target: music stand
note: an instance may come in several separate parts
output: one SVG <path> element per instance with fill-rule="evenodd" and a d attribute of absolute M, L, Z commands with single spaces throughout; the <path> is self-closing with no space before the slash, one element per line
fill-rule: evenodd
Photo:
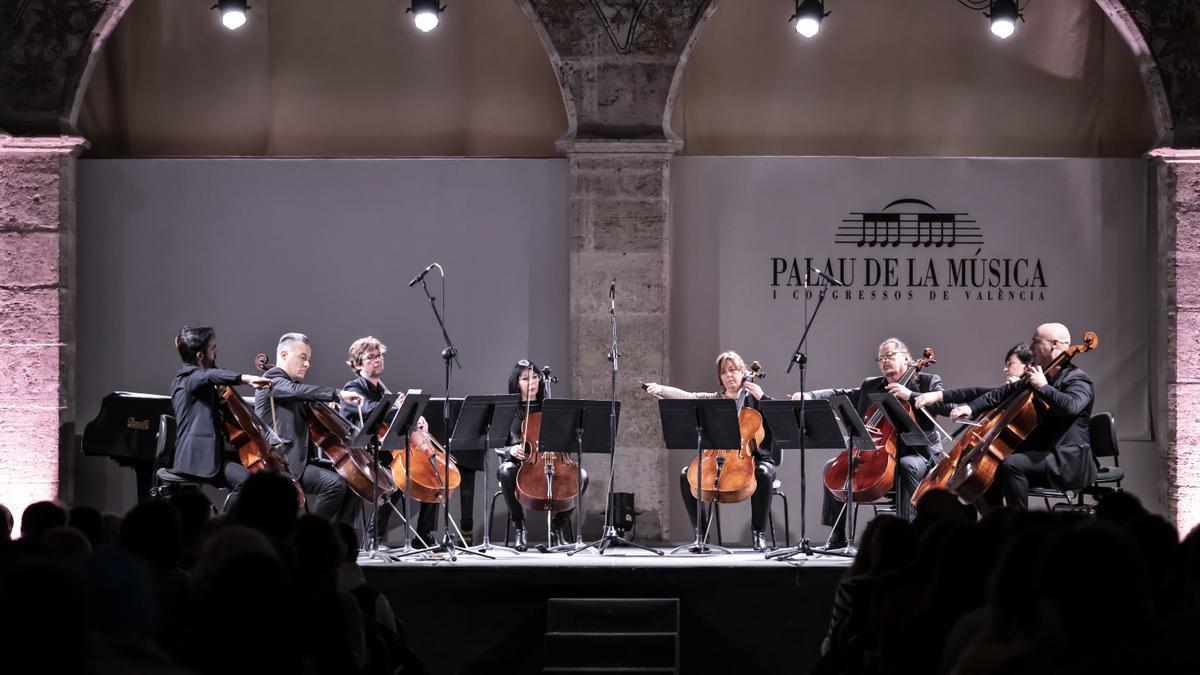
<path fill-rule="evenodd" d="M 739 422 L 736 405 L 734 399 L 660 399 L 659 403 L 664 442 L 667 449 L 697 449 L 697 500 L 694 527 L 694 542 L 671 549 L 670 554 L 685 551 L 701 554 L 707 554 L 715 551 L 731 554 L 730 550 L 717 545 L 710 545 L 702 538 L 700 526 L 704 478 L 702 474 L 703 450 L 739 448 L 741 444 Z M 719 474 L 713 477 L 713 485 L 717 484 L 720 478 Z"/>
<path fill-rule="evenodd" d="M 882 408 L 897 431 L 899 441 L 908 447 L 920 450 L 924 449 L 923 455 L 926 459 L 930 459 L 929 441 L 924 431 L 920 429 L 911 413 L 903 407 L 900 401 L 889 393 L 877 393 L 869 395 L 869 400 Z"/>
<path fill-rule="evenodd" d="M 452 433 L 445 447 L 454 455 L 476 451 L 483 451 L 483 470 L 485 474 L 485 486 L 488 467 L 488 448 L 506 446 L 519 399 L 517 394 L 479 395 L 468 396 L 462 401 Z M 516 550 L 505 546 L 492 545 L 490 541 L 490 519 L 485 511 L 483 542 L 472 548 L 471 553 L 483 552 L 494 549 L 519 554 Z"/>
<path fill-rule="evenodd" d="M 386 434 L 383 439 L 378 439 L 375 450 L 381 449 L 389 439 L 398 447 L 399 438 L 403 438 L 405 453 L 406 480 L 403 490 L 403 510 L 402 519 L 405 524 L 405 540 L 401 551 L 406 554 L 414 550 L 411 545 L 414 531 L 408 521 L 411 483 L 411 462 L 409 438 L 424 410 L 430 397 L 419 390 L 410 390 L 406 393 L 403 403 L 394 411 Z M 382 402 L 372 413 L 371 418 L 391 412 L 397 395 L 387 393 L 385 400 L 390 397 L 392 402 L 385 407 Z M 369 423 L 364 423 L 364 431 L 351 442 L 356 444 L 370 426 Z M 374 451 L 371 456 L 377 462 Z M 377 518 L 375 524 L 377 529 Z"/>
<path fill-rule="evenodd" d="M 853 479 L 856 462 L 856 454 L 853 450 L 877 452 L 874 440 L 863 424 L 857 409 L 846 396 L 836 396 L 829 399 L 839 419 L 846 431 L 846 449 L 848 453 L 848 469 L 846 483 L 846 499 L 842 511 L 847 514 L 847 545 L 842 549 L 824 550 L 824 554 L 854 557 L 857 552 L 854 542 L 855 530 L 857 523 L 853 492 Z M 835 520 L 834 529 L 838 522 Z"/>
<path fill-rule="evenodd" d="M 776 448 L 799 451 L 801 464 L 801 537 L 795 546 L 766 553 L 766 559 L 788 559 L 800 554 L 811 556 L 814 552 L 807 537 L 805 512 L 806 494 L 804 463 L 806 449 L 844 449 L 846 445 L 846 435 L 828 400 L 760 400 L 759 410 L 767 427 L 770 431 Z"/>

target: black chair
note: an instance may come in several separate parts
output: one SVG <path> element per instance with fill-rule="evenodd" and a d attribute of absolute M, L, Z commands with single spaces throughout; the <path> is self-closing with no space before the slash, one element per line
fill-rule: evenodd
<path fill-rule="evenodd" d="M 173 492 L 180 489 L 199 489 L 199 483 L 193 479 L 173 472 L 169 469 L 173 464 L 175 451 L 176 431 L 176 420 L 172 415 L 160 415 L 160 422 L 156 440 L 155 467 L 152 486 L 149 494 L 153 497 L 167 497 Z"/>
<path fill-rule="evenodd" d="M 1091 484 L 1081 490 L 1074 491 L 1039 487 L 1030 489 L 1030 497 L 1043 499 L 1048 510 L 1081 510 L 1089 512 L 1094 508 L 1094 503 L 1106 494 L 1121 490 L 1121 483 L 1124 478 L 1124 472 L 1119 466 L 1119 451 L 1115 426 L 1115 419 L 1111 413 L 1105 412 L 1091 416 L 1088 428 L 1093 460 L 1097 468 L 1096 478 Z M 1112 458 L 1112 465 L 1102 464 L 1100 460 L 1106 457 Z M 1089 495 L 1093 499 L 1090 504 L 1086 500 Z"/>
<path fill-rule="evenodd" d="M 172 415 L 160 415 L 160 424 L 156 440 L 155 469 L 150 496 L 157 498 L 166 498 L 179 491 L 188 490 L 201 491 L 201 483 L 198 479 L 172 472 L 169 467 L 173 466 L 177 426 L 176 420 Z M 221 488 L 226 494 L 222 512 L 233 492 Z"/>
<path fill-rule="evenodd" d="M 777 478 L 773 481 L 772 489 L 773 495 L 780 497 L 783 501 L 785 526 L 785 546 L 790 546 L 790 520 L 787 496 L 781 489 L 781 480 Z M 724 546 L 721 532 L 720 509 L 720 503 L 712 503 L 712 510 L 715 521 L 716 541 L 718 546 Z M 768 510 L 768 516 L 769 534 L 771 538 L 771 549 L 778 548 L 775 531 L 775 527 L 772 510 Z"/>

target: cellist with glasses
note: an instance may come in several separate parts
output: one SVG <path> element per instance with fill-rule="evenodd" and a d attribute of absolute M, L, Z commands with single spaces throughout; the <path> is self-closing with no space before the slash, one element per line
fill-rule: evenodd
<path fill-rule="evenodd" d="M 714 392 L 694 392 L 652 382 L 643 385 L 648 394 L 661 399 L 732 399 L 742 401 L 744 405 L 757 409 L 759 400 L 771 400 L 750 376 L 751 370 L 736 351 L 724 351 L 716 357 L 715 366 L 718 389 Z M 765 535 L 779 460 L 779 451 L 774 448 L 767 437 L 755 450 L 754 463 L 755 488 L 751 496 L 751 516 L 752 548 L 756 551 L 766 551 Z M 698 503 L 688 477 L 689 467 L 685 466 L 680 475 L 680 490 L 693 530 L 696 525 Z M 707 531 L 708 524 L 702 513 L 701 531 Z"/>
<path fill-rule="evenodd" d="M 941 379 L 937 374 L 919 372 L 912 376 L 907 386 L 900 382 L 915 362 L 906 344 L 898 338 L 890 337 L 880 343 L 875 360 L 882 376 L 867 377 L 856 389 L 837 388 L 794 393 L 792 399 L 819 400 L 845 394 L 852 402 L 861 416 L 873 406 L 872 394 L 888 393 L 904 403 L 910 403 L 919 394 L 943 390 Z M 911 496 L 943 450 L 934 419 L 924 414 L 916 414 L 915 423 L 924 432 L 929 444 L 927 448 L 915 448 L 907 446 L 897 437 L 896 479 L 894 483 L 896 515 L 910 522 L 915 516 L 915 508 L 910 501 Z M 822 523 L 834 528 L 828 548 L 845 548 L 846 542 L 844 508 L 827 488 L 823 493 Z M 825 465 L 825 472 L 835 463 L 836 458 Z"/>

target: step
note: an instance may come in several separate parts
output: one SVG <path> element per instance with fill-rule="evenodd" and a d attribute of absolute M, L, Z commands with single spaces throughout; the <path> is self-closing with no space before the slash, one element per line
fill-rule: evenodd
<path fill-rule="evenodd" d="M 549 667 L 579 667 L 602 668 L 606 667 L 665 668 L 674 668 L 677 662 L 678 646 L 677 634 L 673 632 L 658 632 L 654 633 L 636 632 L 617 633 L 613 632 L 593 633 L 579 632 L 550 632 L 545 637 L 545 651 L 544 666 Z"/>
<path fill-rule="evenodd" d="M 679 601 L 674 598 L 550 598 L 547 607 L 547 631 L 568 632 L 673 632 L 678 630 L 679 620 Z"/>

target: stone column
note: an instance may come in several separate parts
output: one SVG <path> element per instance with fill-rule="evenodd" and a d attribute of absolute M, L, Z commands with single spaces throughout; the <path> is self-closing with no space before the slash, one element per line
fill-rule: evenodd
<path fill-rule="evenodd" d="M 1158 222 L 1158 289 L 1157 317 L 1158 381 L 1162 383 L 1160 400 L 1155 401 L 1156 433 L 1161 460 L 1162 514 L 1175 523 L 1182 536 L 1200 523 L 1200 150 L 1162 149 L 1152 153 L 1157 160 Z"/>
<path fill-rule="evenodd" d="M 669 382 L 670 206 L 669 176 L 670 160 L 683 144 L 679 141 L 563 140 L 558 148 L 569 157 L 570 185 L 570 300 L 572 390 L 579 398 L 608 399 L 611 393 L 611 370 L 607 359 L 612 337 L 608 288 L 616 278 L 617 337 L 620 352 L 617 395 L 622 404 L 615 474 L 616 491 L 635 493 L 638 516 L 637 532 L 644 538 L 669 538 L 669 504 L 674 495 L 671 468 L 662 447 L 657 404 L 640 390 L 639 380 Z M 608 484 L 608 457 L 600 461 L 585 461 L 591 480 L 584 513 L 603 513 Z"/>
<path fill-rule="evenodd" d="M 74 281 L 75 260 L 74 157 L 85 141 L 77 137 L 14 137 L 0 134 L 0 467 L 0 501 L 18 517 L 30 502 L 63 497 L 63 477 L 69 475 L 67 465 L 73 456 L 73 367 L 75 342 Z"/>

